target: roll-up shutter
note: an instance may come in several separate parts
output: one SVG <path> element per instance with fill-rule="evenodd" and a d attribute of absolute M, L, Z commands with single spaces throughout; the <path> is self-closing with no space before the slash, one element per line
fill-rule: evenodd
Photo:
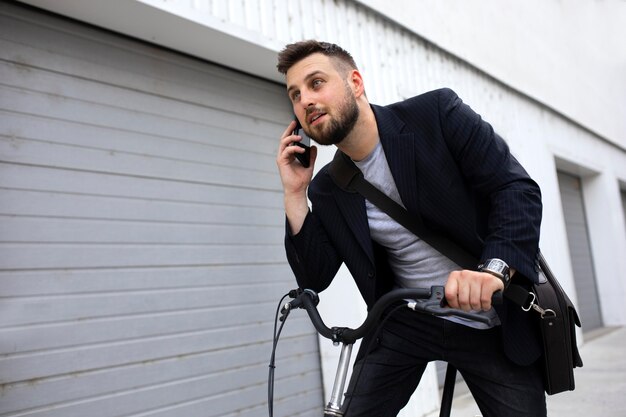
<path fill-rule="evenodd" d="M 597 290 L 593 262 L 583 201 L 583 195 L 580 178 L 563 172 L 558 172 L 558 178 L 569 246 L 578 302 L 578 310 L 585 332 L 603 326 Z"/>
<path fill-rule="evenodd" d="M 283 87 L 176 53 L 4 1 L 0 5 L 0 385 L 0 415 L 82 417 L 147 415 L 154 416 L 261 416 L 266 412 L 267 380 L 275 308 L 280 297 L 295 284 L 283 249 L 284 221 L 281 186 L 274 163 L 278 137 L 291 118 Z M 323 403 L 317 338 L 305 314 L 291 315 L 279 346 L 275 411 L 276 416 L 317 416 Z"/>

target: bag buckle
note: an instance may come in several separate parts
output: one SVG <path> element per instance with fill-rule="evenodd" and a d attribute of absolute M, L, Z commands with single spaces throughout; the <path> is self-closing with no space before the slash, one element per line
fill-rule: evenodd
<path fill-rule="evenodd" d="M 528 298 L 529 303 L 527 307 L 526 307 L 522 305 L 521 308 L 523 311 L 527 312 L 532 308 L 538 307 L 541 308 L 536 304 L 535 303 L 536 299 L 536 295 L 532 292 L 529 292 L 528 294 L 529 296 L 529 300 Z"/>
<path fill-rule="evenodd" d="M 547 316 L 552 317 L 556 317 L 556 313 L 551 309 L 544 309 L 535 302 L 537 298 L 535 293 L 529 292 L 529 299 L 529 305 L 526 307 L 522 305 L 522 310 L 526 312 L 532 309 L 540 313 L 541 318 L 543 319 Z"/>

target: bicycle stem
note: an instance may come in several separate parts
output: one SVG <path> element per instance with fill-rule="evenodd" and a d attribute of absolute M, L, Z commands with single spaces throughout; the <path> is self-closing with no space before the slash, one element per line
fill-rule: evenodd
<path fill-rule="evenodd" d="M 342 401 L 347 374 L 349 368 L 349 364 L 352 351 L 353 344 L 343 343 L 342 346 L 338 365 L 330 400 L 324 410 L 325 417 L 339 417 L 343 416 L 343 412 L 341 411 Z"/>

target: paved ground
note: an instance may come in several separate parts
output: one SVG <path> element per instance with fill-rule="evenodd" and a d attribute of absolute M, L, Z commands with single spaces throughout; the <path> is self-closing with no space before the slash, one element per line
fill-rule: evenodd
<path fill-rule="evenodd" d="M 547 397 L 548 417 L 626 417 L 626 327 L 614 327 L 602 329 L 586 336 L 586 341 L 580 350 L 584 364 L 583 368 L 575 368 L 576 389 L 571 392 L 567 392 Z M 457 395 L 454 400 L 451 417 L 471 417 L 480 416 L 480 412 L 464 384 L 460 384 L 456 389 Z M 435 412 L 426 417 L 438 417 L 439 413 Z"/>

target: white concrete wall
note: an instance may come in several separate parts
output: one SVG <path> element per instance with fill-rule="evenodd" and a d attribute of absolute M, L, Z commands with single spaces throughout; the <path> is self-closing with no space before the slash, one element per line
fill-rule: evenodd
<path fill-rule="evenodd" d="M 551 0 L 517 0 L 505 2 L 498 0 L 465 1 L 453 0 L 358 0 L 407 28 L 511 86 L 551 106 L 597 133 L 626 147 L 626 23 L 626 2 L 619 0 L 596 1 L 592 0 L 569 1 Z"/>
<path fill-rule="evenodd" d="M 598 97 L 588 85 L 604 85 L 603 72 L 577 84 L 578 69 L 586 71 L 582 62 L 599 62 L 596 53 L 582 56 L 543 45 L 541 36 L 528 27 L 528 33 L 516 19 L 523 8 L 493 4 L 490 22 L 504 15 L 509 25 L 498 26 L 495 37 L 510 30 L 515 32 L 514 42 L 525 40 L 524 55 L 506 54 L 471 55 L 471 61 L 492 73 L 484 72 L 354 1 L 311 0 L 257 0 L 253 1 L 201 0 L 120 0 L 111 4 L 94 0 L 27 0 L 25 2 L 279 82 L 283 79 L 274 71 L 276 53 L 286 43 L 312 37 L 337 42 L 352 52 L 364 75 L 368 94 L 372 102 L 383 104 L 406 98 L 430 89 L 446 86 L 453 88 L 507 140 L 513 152 L 542 187 L 544 206 L 541 246 L 555 273 L 574 300 L 576 296 L 556 174 L 556 168 L 582 175 L 591 242 L 605 324 L 626 324 L 625 281 L 618 272 L 626 270 L 626 227 L 617 183 L 626 184 L 626 163 L 623 92 L 607 91 L 607 97 Z M 356 292 L 347 271 L 343 271 L 322 298 L 321 307 L 327 323 L 334 325 L 356 325 L 365 314 L 361 300 L 355 298 L 339 308 L 329 300 L 346 300 Z M 394 8 L 388 7 L 389 2 L 364 2 L 389 14 L 407 26 L 421 14 L 432 13 L 433 20 L 453 18 L 461 2 L 436 6 L 434 2 L 393 2 Z M 431 367 L 417 396 L 421 401 L 410 406 L 412 416 L 433 410 L 437 403 L 434 371 Z M 329 368 L 335 367 L 338 350 L 323 342 L 323 361 L 326 383 L 330 384 Z M 452 44 L 462 58 L 465 45 L 458 40 L 478 34 L 447 27 L 447 36 L 456 39 Z M 535 17 L 542 16 L 562 2 L 544 0 L 542 6 L 535 1 L 527 7 L 535 10 Z M 612 72 L 606 74 L 618 91 L 623 84 L 613 68 L 620 62 L 611 64 Z M 603 13 L 611 21 L 614 10 L 622 9 L 607 0 Z M 579 94 L 599 109 L 578 109 Z M 333 148 L 321 151 L 319 166 L 332 157 Z M 561 33 L 563 19 L 550 20 L 554 33 Z M 473 27 L 480 27 L 486 22 L 468 13 L 465 18 L 478 23 Z M 550 82 L 568 84 L 567 89 L 550 90 Z M 525 73 L 521 67 L 539 66 L 539 73 Z M 605 38 L 606 43 L 618 48 L 620 42 Z M 428 13 L 417 5 L 429 4 Z M 409 20 L 399 19 L 398 10 Z M 497 47 L 508 47 L 503 39 Z M 435 42 L 448 42 L 444 36 Z M 582 53 L 586 50 L 573 48 L 574 52 Z"/>

